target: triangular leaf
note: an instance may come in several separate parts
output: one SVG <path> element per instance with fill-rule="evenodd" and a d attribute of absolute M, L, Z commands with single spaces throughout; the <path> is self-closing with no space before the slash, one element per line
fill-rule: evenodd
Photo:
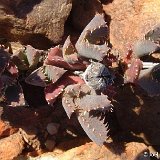
<path fill-rule="evenodd" d="M 47 78 L 45 74 L 44 73 L 44 66 L 40 67 L 31 73 L 25 80 L 26 83 L 37 86 L 44 87 L 46 86 L 46 83 L 45 82 Z"/>
<path fill-rule="evenodd" d="M 160 39 L 160 24 L 155 25 L 151 30 L 149 30 L 145 35 L 145 39 L 153 41 L 158 43 L 159 45 Z"/>
<path fill-rule="evenodd" d="M 111 101 L 108 100 L 108 96 L 106 95 L 87 95 L 79 99 L 77 98 L 76 104 L 79 108 L 89 112 L 89 111 L 94 110 L 106 111 L 107 109 L 109 112 L 112 106 L 111 105 Z"/>
<path fill-rule="evenodd" d="M 133 46 L 133 51 L 136 56 L 140 58 L 140 57 L 148 55 L 151 53 L 152 53 L 158 50 L 159 48 L 160 50 L 160 47 L 156 44 L 153 42 L 149 40 L 140 40 L 136 42 L 135 42 Z"/>
<path fill-rule="evenodd" d="M 55 66 L 49 65 L 45 65 L 44 67 L 45 75 L 46 75 L 48 79 L 54 83 L 60 78 L 62 77 L 62 76 L 67 70 L 62 69 L 64 68 L 60 68 Z"/>
<path fill-rule="evenodd" d="M 90 22 L 85 28 L 81 34 L 76 44 L 77 45 L 75 45 L 79 55 L 83 57 L 89 58 L 91 59 L 95 59 L 99 61 L 102 61 L 105 56 L 107 55 L 110 50 L 110 49 L 105 42 L 108 36 L 108 28 L 105 21 L 104 20 L 104 16 L 99 14 L 97 14 Z"/>
<path fill-rule="evenodd" d="M 53 104 L 57 98 L 63 91 L 65 87 L 71 84 L 75 84 L 76 82 L 76 84 L 80 83 L 84 83 L 84 82 L 81 78 L 77 76 L 73 76 L 66 74 L 65 74 L 63 78 L 62 78 L 54 84 L 52 84 L 46 87 L 45 90 L 45 94 L 46 102 L 47 100 L 48 104 L 53 105 Z"/>
<path fill-rule="evenodd" d="M 30 68 L 36 66 L 38 64 L 40 56 L 41 56 L 41 51 L 36 49 L 29 45 L 26 46 L 25 54 L 26 54 L 29 65 Z"/>
<path fill-rule="evenodd" d="M 63 53 L 63 57 L 66 62 L 72 64 L 74 64 L 78 62 L 78 58 L 75 48 L 71 42 L 70 37 L 71 36 L 68 36 L 63 46 L 63 50 L 62 48 Z"/>
<path fill-rule="evenodd" d="M 160 87 L 159 78 L 154 75 L 155 74 L 154 72 L 154 68 L 156 67 L 156 70 L 158 66 L 158 68 L 160 68 L 160 65 L 159 65 L 152 68 L 148 69 L 146 69 L 141 71 L 139 76 L 137 82 L 148 94 L 150 96 L 156 96 L 160 95 Z M 159 71 L 159 69 L 158 70 L 156 71 Z M 159 77 L 159 72 L 158 75 Z"/>
<path fill-rule="evenodd" d="M 79 122 L 86 133 L 90 139 L 94 142 L 99 145 L 103 145 L 108 137 L 108 128 L 107 124 L 104 124 L 104 119 L 103 121 L 102 117 L 92 114 L 90 113 L 92 112 L 87 112 L 83 111 L 85 112 L 81 112 L 77 115 L 78 117 Z"/>

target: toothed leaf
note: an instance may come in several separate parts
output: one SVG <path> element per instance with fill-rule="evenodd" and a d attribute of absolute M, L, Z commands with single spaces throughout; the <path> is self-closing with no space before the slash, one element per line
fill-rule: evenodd
<path fill-rule="evenodd" d="M 62 48 L 63 53 L 63 57 L 66 62 L 72 64 L 74 64 L 78 62 L 78 57 L 75 49 L 72 43 L 71 44 L 70 36 L 68 36 L 63 46 L 63 50 Z"/>
<path fill-rule="evenodd" d="M 41 67 L 40 67 L 31 73 L 25 80 L 26 83 L 37 86 L 44 87 L 46 86 L 45 80 L 47 79 L 45 73 L 44 75 L 44 70 L 43 66 Z"/>
<path fill-rule="evenodd" d="M 99 46 L 91 44 L 90 45 L 88 41 L 86 41 L 79 44 L 76 44 L 76 48 L 78 52 L 79 55 L 83 57 L 89 58 L 90 59 L 94 59 L 100 61 L 102 61 L 105 56 L 106 56 L 110 49 L 111 48 L 106 47 L 108 46 L 104 44 L 104 45 Z"/>
<path fill-rule="evenodd" d="M 26 48 L 25 53 L 27 57 L 27 60 L 29 64 L 30 69 L 31 68 L 37 65 L 39 61 L 39 59 L 41 55 L 41 54 L 40 50 L 38 50 L 29 45 L 27 45 Z"/>
<path fill-rule="evenodd" d="M 101 117 L 100 117 L 96 115 L 90 113 L 92 112 L 85 112 L 87 113 L 82 112 L 77 115 L 78 117 L 79 122 L 86 133 L 90 139 L 94 142 L 99 145 L 103 145 L 108 136 L 108 126 L 105 126 L 108 124 L 104 124 L 104 120 L 102 119 L 101 121 Z"/>
<path fill-rule="evenodd" d="M 44 91 L 45 91 L 45 95 L 46 101 L 49 103 L 47 104 L 53 105 L 53 104 L 59 95 L 60 94 L 62 93 L 64 88 L 69 85 L 71 84 L 80 83 L 84 83 L 79 77 L 75 76 L 71 76 L 66 74 L 67 75 L 63 75 L 65 76 L 54 84 L 54 85 L 52 84 L 46 87 Z"/>
<path fill-rule="evenodd" d="M 12 55 L 12 60 L 16 66 L 17 66 L 19 70 L 25 70 L 29 69 L 29 65 L 26 54 L 25 53 L 25 49 L 22 49 L 18 51 Z"/>
<path fill-rule="evenodd" d="M 65 92 L 63 93 L 62 104 L 66 112 L 68 117 L 70 118 L 73 112 L 76 110 L 82 109 L 81 107 L 83 106 L 80 106 L 80 108 L 78 102 L 80 101 L 82 97 L 88 95 L 86 94 L 90 94 L 95 95 L 96 94 L 94 90 L 89 87 L 85 84 L 84 83 L 82 84 L 69 85 L 65 88 Z M 87 106 L 87 103 L 86 104 Z"/>
<path fill-rule="evenodd" d="M 81 86 L 77 84 L 75 85 L 70 85 L 65 88 L 65 91 L 62 98 L 62 104 L 66 113 L 69 118 L 70 118 L 72 114 L 76 109 L 76 105 L 74 101 L 74 99 L 78 96 L 79 96 L 81 88 Z"/>
<path fill-rule="evenodd" d="M 49 86 L 46 86 L 44 90 L 45 94 L 45 98 L 48 103 L 48 104 L 52 106 L 53 104 L 56 100 L 58 96 L 62 93 L 65 86 L 65 85 L 57 83 L 59 84 L 57 85 L 50 84 Z"/>
<path fill-rule="evenodd" d="M 70 118 L 72 114 L 75 110 L 74 98 L 73 100 L 73 98 L 63 97 L 62 100 L 62 104 L 65 111 L 68 117 L 69 118 Z"/>
<path fill-rule="evenodd" d="M 84 70 L 86 67 L 86 65 L 82 63 L 79 62 L 74 64 L 70 64 L 65 61 L 64 60 L 62 56 L 62 50 L 60 48 L 56 47 L 57 48 L 54 48 L 49 52 L 47 57 L 44 63 L 47 65 L 52 65 L 63 68 L 69 70 Z"/>
<path fill-rule="evenodd" d="M 111 108 L 111 102 L 108 100 L 108 96 L 106 95 L 87 95 L 79 99 L 77 99 L 76 103 L 78 106 L 80 108 L 86 111 L 97 110 L 104 111 L 108 110 L 108 112 Z"/>
<path fill-rule="evenodd" d="M 83 32 L 84 30 L 84 32 L 88 30 L 91 31 L 95 31 L 93 30 L 97 29 L 101 27 L 105 27 L 108 28 L 104 19 L 104 15 L 102 14 L 96 14 L 94 18 L 93 16 L 93 18 L 89 23 L 84 29 Z M 102 32 L 99 33 L 99 30 L 96 30 L 96 34 L 98 32 L 99 37 L 100 36 L 105 36 L 103 35 L 107 32 L 106 31 Z M 84 34 L 86 33 L 81 32 Z M 83 37 L 79 37 L 82 38 L 83 40 Z"/>
<path fill-rule="evenodd" d="M 160 42 L 160 24 L 158 24 L 155 26 L 149 31 L 145 34 L 145 38 L 146 40 L 150 40 L 158 43 Z"/>
<path fill-rule="evenodd" d="M 158 50 L 159 48 L 160 50 L 160 47 L 158 45 L 151 41 L 147 40 L 140 40 L 136 42 L 135 43 L 133 46 L 133 51 L 138 58 L 139 56 L 139 58 L 143 56 L 149 55 L 149 54 L 154 52 Z"/>
<path fill-rule="evenodd" d="M 83 57 L 94 59 L 99 60 L 97 61 L 102 61 L 105 56 L 106 56 L 110 49 L 107 45 L 107 44 L 103 43 L 105 42 L 104 38 L 106 38 L 108 35 L 108 28 L 104 19 L 103 15 L 101 15 L 97 14 L 85 28 L 81 34 L 76 44 L 77 45 L 75 45 L 79 55 Z M 104 42 L 100 42 L 102 41 L 104 41 Z M 100 46 L 99 44 L 100 43 Z"/>
<path fill-rule="evenodd" d="M 49 65 L 45 65 L 47 66 L 44 66 L 45 75 L 46 75 L 48 79 L 54 83 L 60 78 L 62 77 L 62 75 L 67 71 L 62 68 L 60 68 L 55 66 Z"/>

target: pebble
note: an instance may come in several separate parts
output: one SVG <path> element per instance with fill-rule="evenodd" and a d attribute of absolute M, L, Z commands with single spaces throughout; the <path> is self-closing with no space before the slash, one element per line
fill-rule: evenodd
<path fill-rule="evenodd" d="M 54 148 L 56 143 L 54 140 L 47 139 L 45 143 L 46 148 L 50 151 L 53 151 Z"/>
<path fill-rule="evenodd" d="M 47 126 L 47 130 L 50 135 L 53 135 L 57 133 L 60 125 L 57 123 L 49 123 Z"/>

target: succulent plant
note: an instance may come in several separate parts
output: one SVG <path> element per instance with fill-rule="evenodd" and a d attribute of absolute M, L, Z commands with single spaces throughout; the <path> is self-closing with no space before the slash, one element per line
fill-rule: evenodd
<path fill-rule="evenodd" d="M 149 96 L 156 96 L 160 95 L 160 82 L 159 84 L 160 67 L 159 63 L 149 62 L 143 62 L 143 61 L 139 59 L 145 57 L 143 56 L 148 56 L 148 60 L 152 53 L 158 52 L 156 53 L 159 54 L 160 54 L 160 26 L 159 24 L 155 26 L 144 35 L 145 39 L 136 41 L 133 45 L 132 49 L 131 50 L 131 54 L 135 56 L 131 56 L 130 61 L 131 62 L 128 68 L 126 69 L 125 74 L 126 82 L 129 82 L 134 83 L 139 85 L 146 91 Z M 137 58 L 132 58 L 135 57 Z"/>
<path fill-rule="evenodd" d="M 20 106 L 27 105 L 25 100 L 24 97 L 23 91 L 21 86 L 18 82 L 17 80 L 18 76 L 18 71 L 17 67 L 13 62 L 11 58 L 11 55 L 2 48 L 0 50 L 0 89 L 1 103 L 2 101 L 4 102 L 8 105 L 16 106 Z"/>
<path fill-rule="evenodd" d="M 114 88 L 127 83 L 136 84 L 142 87 L 147 92 L 149 96 L 156 96 L 160 94 L 160 67 L 159 63 L 156 64 L 152 62 L 143 62 L 142 59 L 145 56 L 149 56 L 154 52 L 159 52 L 159 37 L 160 29 L 159 25 L 146 33 L 145 40 L 140 40 L 136 41 L 123 58 L 114 48 L 109 48 L 109 30 L 103 15 L 97 14 L 84 29 L 81 34 L 75 45 L 72 42 L 71 36 L 68 36 L 63 46 L 58 45 L 46 51 L 36 49 L 29 45 L 28 45 L 16 53 L 10 54 L 3 48 L 0 49 L 0 90 L 1 96 L 1 100 L 13 106 L 25 105 L 25 101 L 22 88 L 19 82 L 20 82 L 19 73 L 26 71 L 31 73 L 29 76 L 25 77 L 25 82 L 29 84 L 44 88 L 45 98 L 49 105 L 53 106 L 59 96 L 61 98 L 63 107 L 69 119 L 74 113 L 82 127 L 90 139 L 99 145 L 104 144 L 109 136 L 109 132 L 110 124 L 106 122 L 105 115 L 108 113 L 113 111 L 112 99 L 115 92 Z M 118 86 L 116 79 L 120 76 L 123 80 L 122 82 L 118 81 Z"/>
<path fill-rule="evenodd" d="M 80 123 L 82 127 L 89 137 L 98 144 L 102 145 L 105 141 L 108 136 L 108 125 L 104 121 L 101 116 L 107 111 L 109 112 L 112 106 L 111 102 L 106 95 L 102 92 L 108 89 L 106 88 L 114 84 L 114 77 L 112 67 L 108 62 L 112 63 L 113 59 L 112 52 L 110 52 L 111 49 L 107 46 L 108 40 L 108 28 L 104 19 L 103 15 L 97 14 L 86 27 L 83 31 L 78 40 L 75 46 L 72 43 L 69 35 L 63 46 L 57 46 L 49 50 L 43 65 L 34 71 L 27 77 L 25 81 L 30 84 L 39 86 L 44 87 L 45 97 L 47 101 L 52 106 L 60 94 L 62 98 L 62 104 L 69 118 L 70 118 L 73 112 L 75 112 Z M 103 61 L 104 57 L 106 61 L 107 59 L 107 64 L 103 64 L 95 61 Z M 79 72 L 79 75 L 74 73 Z"/>
<path fill-rule="evenodd" d="M 105 118 L 102 118 L 103 113 L 107 111 L 109 112 L 112 108 L 111 101 L 108 100 L 108 96 L 106 95 L 97 95 L 94 89 L 85 84 L 77 84 L 73 85 L 70 85 L 66 87 L 64 93 L 63 92 L 62 103 L 64 108 L 69 118 L 71 117 L 72 113 L 74 113 L 75 112 L 79 121 L 79 122 L 86 133 L 90 138 L 92 140 L 98 144 L 101 145 L 104 143 L 108 135 L 108 125 L 104 122 Z"/>
<path fill-rule="evenodd" d="M 45 54 L 46 53 L 42 50 L 40 50 L 36 49 L 29 45 L 26 46 L 22 49 L 14 53 L 13 52 L 12 59 L 17 66 L 19 70 L 24 70 L 35 69 L 37 67 L 38 63 Z"/>

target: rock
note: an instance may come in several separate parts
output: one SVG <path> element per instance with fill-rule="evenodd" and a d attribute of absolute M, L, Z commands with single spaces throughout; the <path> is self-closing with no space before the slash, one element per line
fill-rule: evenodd
<path fill-rule="evenodd" d="M 43 33 L 51 40 L 55 43 L 58 43 L 61 39 L 63 35 L 64 31 L 64 24 L 70 12 L 72 6 L 71 1 L 72 0 L 62 0 L 58 1 L 48 0 L 43 1 L 41 3 L 35 6 L 34 7 L 32 11 L 27 15 L 26 26 L 27 24 L 27 29 L 34 30 L 34 33 L 39 34 L 39 33 Z"/>
<path fill-rule="evenodd" d="M 2 137 L 6 137 L 11 135 L 18 131 L 18 129 L 14 127 L 13 127 L 7 122 L 0 120 L 0 139 Z"/>
<path fill-rule="evenodd" d="M 146 146 L 142 143 L 131 142 L 131 143 L 126 144 L 125 149 L 122 154 L 121 150 L 122 152 L 122 145 L 120 144 L 114 144 L 116 145 L 112 146 L 114 151 L 111 151 L 108 146 L 108 148 L 104 146 L 102 147 L 97 146 L 95 143 L 91 142 L 92 143 L 86 143 L 86 144 L 79 147 L 74 148 L 58 156 L 57 155 L 58 160 L 68 160 L 72 159 L 81 160 L 86 160 L 86 159 L 90 160 L 94 159 L 101 160 L 108 160 L 106 159 L 113 160 L 141 160 L 139 159 L 144 158 L 143 152 L 145 151 L 143 150 L 147 150 L 147 146 Z M 149 158 L 146 158 L 146 160 L 148 159 L 149 160 Z"/>
<path fill-rule="evenodd" d="M 71 22 L 76 29 L 83 30 L 84 28 L 91 20 L 95 15 L 97 13 L 103 13 L 103 11 L 101 3 L 100 4 L 99 0 L 73 0 L 73 5 L 71 13 L 71 21 L 73 22 Z"/>
<path fill-rule="evenodd" d="M 24 148 L 25 143 L 21 134 L 19 133 L 21 132 L 16 132 L 18 133 L 15 133 L 11 135 L 8 137 L 4 138 L 0 140 L 0 160 L 10 160 L 16 157 L 20 154 L 21 154 L 21 153 Z"/>
<path fill-rule="evenodd" d="M 49 123 L 47 126 L 47 130 L 50 135 L 53 135 L 57 133 L 58 131 L 58 129 L 60 125 L 57 123 Z"/>
<path fill-rule="evenodd" d="M 4 0 L 0 2 L 0 35 L 11 40 L 19 40 L 24 41 L 30 43 L 34 41 L 35 43 L 39 40 L 46 40 L 45 37 L 52 41 L 52 42 L 56 43 L 60 42 L 64 32 L 64 24 L 69 14 L 72 7 L 72 5 L 71 0 L 62 0 L 58 1 L 48 0 L 28 0 L 30 1 L 19 0 L 11 1 L 13 0 L 4 1 Z"/>
<path fill-rule="evenodd" d="M 39 160 L 40 157 L 47 158 L 45 159 L 50 158 L 54 160 L 95 160 L 93 159 L 99 160 L 149 160 L 149 157 L 145 157 L 145 159 L 144 158 L 144 151 L 148 151 L 148 149 L 146 145 L 142 143 L 130 142 L 131 143 L 122 144 L 118 143 L 116 144 L 112 144 L 112 146 L 103 146 L 101 147 L 92 142 L 88 143 L 86 143 L 80 146 L 73 148 L 61 153 L 61 152 L 58 151 L 61 149 L 63 149 L 58 146 L 57 147 L 54 151 L 47 154 L 42 155 L 36 158 L 33 159 L 35 160 Z M 75 142 L 74 141 L 70 141 L 70 143 L 66 142 L 67 143 L 63 142 L 63 145 L 70 145 Z"/>
<path fill-rule="evenodd" d="M 53 151 L 54 148 L 56 143 L 55 142 L 54 140 L 47 139 L 45 143 L 46 148 L 50 151 Z"/>
<path fill-rule="evenodd" d="M 112 45 L 122 53 L 126 52 L 126 47 L 127 49 L 128 45 L 132 45 L 136 40 L 141 39 L 143 38 L 145 33 L 149 30 L 155 25 L 159 23 L 160 23 L 160 11 L 159 13 L 160 7 L 160 1 L 154 0 L 115 0 L 111 2 L 113 3 L 104 4 L 103 6 L 104 10 L 107 15 L 111 16 L 110 26 L 110 40 Z"/>
<path fill-rule="evenodd" d="M 57 160 L 59 159 L 55 158 L 55 156 L 49 153 L 45 154 L 43 154 L 40 156 L 35 158 L 31 157 L 29 157 L 29 160 Z M 23 156 L 22 159 L 24 159 Z"/>

